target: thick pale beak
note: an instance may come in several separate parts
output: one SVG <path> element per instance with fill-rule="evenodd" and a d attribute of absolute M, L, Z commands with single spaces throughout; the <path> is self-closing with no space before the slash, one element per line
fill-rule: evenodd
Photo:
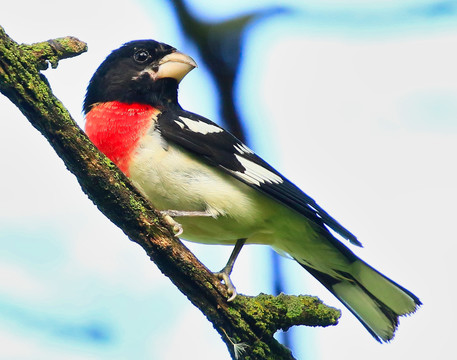
<path fill-rule="evenodd" d="M 154 77 L 157 79 L 164 78 L 172 78 L 176 79 L 178 83 L 192 70 L 197 66 L 196 62 L 189 56 L 177 51 L 167 55 L 160 60 L 158 69 Z"/>

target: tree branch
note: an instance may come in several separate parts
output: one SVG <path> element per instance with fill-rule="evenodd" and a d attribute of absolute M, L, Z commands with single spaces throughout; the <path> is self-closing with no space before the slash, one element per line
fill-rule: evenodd
<path fill-rule="evenodd" d="M 236 359 L 241 349 L 244 359 L 293 359 L 292 354 L 272 337 L 278 329 L 287 329 L 294 325 L 328 326 L 336 324 L 340 315 L 339 310 L 327 307 L 316 298 L 305 296 L 293 296 L 281 295 L 277 297 L 262 294 L 256 297 L 238 296 L 233 303 L 227 303 L 226 288 L 174 235 L 159 214 L 110 160 L 100 153 L 76 124 L 60 101 L 53 95 L 44 76 L 38 71 L 45 68 L 49 61 L 54 69 L 59 60 L 77 55 L 87 50 L 86 44 L 74 38 L 67 37 L 30 45 L 20 45 L 14 42 L 0 26 L 0 91 L 14 103 L 30 122 L 49 142 L 69 170 L 77 177 L 82 189 L 101 211 L 133 241 L 139 244 L 162 271 L 212 323 L 226 344 L 232 357 Z"/>
<path fill-rule="evenodd" d="M 87 51 L 87 46 L 88 45 L 74 37 L 69 36 L 61 38 L 53 39 L 42 42 L 29 45 L 22 45 L 20 46 L 22 50 L 31 54 L 36 60 L 38 70 L 44 70 L 48 68 L 48 64 L 50 63 L 53 69 L 57 68 L 58 62 L 59 60 L 73 57 Z"/>

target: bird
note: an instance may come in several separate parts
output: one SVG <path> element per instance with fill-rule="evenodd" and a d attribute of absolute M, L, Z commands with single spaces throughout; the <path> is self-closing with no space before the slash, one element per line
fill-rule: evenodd
<path fill-rule="evenodd" d="M 358 239 L 323 209 L 316 202 L 229 132 L 207 118 L 183 109 L 178 102 L 178 88 L 181 80 L 198 65 L 191 57 L 164 43 L 148 39 L 130 41 L 110 53 L 97 69 L 89 82 L 83 104 L 85 119 L 85 132 L 97 148 L 107 156 L 133 183 L 148 200 L 159 210 L 178 236 L 189 241 L 210 244 L 235 245 L 227 264 L 216 275 L 227 287 L 228 301 L 232 301 L 238 294 L 230 277 L 236 258 L 245 244 L 262 244 L 270 246 L 279 253 L 295 260 L 346 306 L 377 341 L 388 342 L 393 338 L 401 316 L 414 313 L 422 303 L 419 298 L 360 259 L 343 241 L 347 240 L 353 245 L 362 246 Z"/>

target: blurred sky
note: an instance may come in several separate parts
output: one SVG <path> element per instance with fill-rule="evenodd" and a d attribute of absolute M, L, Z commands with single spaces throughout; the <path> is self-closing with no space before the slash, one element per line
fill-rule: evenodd
<path fill-rule="evenodd" d="M 366 261 L 419 296 L 425 305 L 413 316 L 403 319 L 393 343 L 378 345 L 350 313 L 320 285 L 292 261 L 285 261 L 287 293 L 317 295 L 328 304 L 344 309 L 340 325 L 325 329 L 293 329 L 294 354 L 300 359 L 353 359 L 448 358 L 454 351 L 453 338 L 457 316 L 448 302 L 455 298 L 455 221 L 457 197 L 457 174 L 455 160 L 457 144 L 457 5 L 450 1 L 347 1 L 289 1 L 282 3 L 298 11 L 252 23 L 245 38 L 241 71 L 237 85 L 241 110 L 248 126 L 250 145 L 361 239 L 364 249 L 352 249 Z M 228 352 L 209 322 L 188 302 L 146 257 L 143 251 L 98 212 L 49 145 L 5 97 L 0 97 L 0 147 L 2 170 L 0 183 L 0 359 L 98 359 L 228 359 Z M 38 2 L 11 1 L 1 5 L 0 24 L 18 42 L 30 43 L 71 34 L 89 43 L 89 52 L 76 58 L 62 61 L 57 69 L 44 72 L 57 95 L 80 125 L 84 124 L 81 107 L 87 81 L 106 55 L 126 41 L 149 37 L 166 42 L 198 59 L 194 48 L 179 31 L 169 1 L 77 1 L 62 6 L 62 1 L 42 0 Z M 232 276 L 239 292 L 250 295 L 271 291 L 268 248 L 257 246 L 245 247 Z M 182 107 L 218 121 L 211 80 L 202 65 L 187 76 L 179 89 Z M 191 0 L 192 10 L 206 20 L 220 20 L 276 4 L 272 1 L 249 1 L 212 2 Z M 215 272 L 224 265 L 231 248 L 188 244 L 200 259 Z"/>

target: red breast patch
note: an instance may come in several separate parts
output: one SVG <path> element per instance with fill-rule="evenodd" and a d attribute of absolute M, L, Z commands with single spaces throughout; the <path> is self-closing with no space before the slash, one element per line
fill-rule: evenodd
<path fill-rule="evenodd" d="M 150 127 L 154 119 L 160 111 L 149 105 L 133 103 L 129 104 L 114 101 L 99 104 L 93 107 L 86 115 L 85 132 L 98 149 L 117 165 L 124 174 L 129 176 L 129 170 L 130 162 L 141 138 Z"/>

